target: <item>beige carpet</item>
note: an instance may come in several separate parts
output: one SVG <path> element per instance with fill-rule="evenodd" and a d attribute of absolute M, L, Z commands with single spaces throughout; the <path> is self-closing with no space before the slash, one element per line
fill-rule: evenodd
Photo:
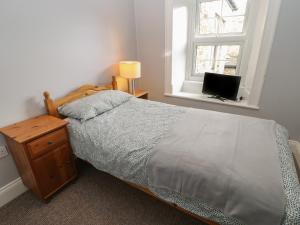
<path fill-rule="evenodd" d="M 126 184 L 104 173 L 97 171 L 89 165 L 81 162 L 79 165 L 80 174 L 78 179 L 73 183 L 68 186 L 62 191 L 55 195 L 53 199 L 47 204 L 40 201 L 30 192 L 27 192 L 10 203 L 0 209 L 0 225 L 54 225 L 58 224 L 65 225 L 77 224 L 84 225 L 191 225 L 202 224 L 198 222 L 165 204 L 148 196 L 141 192 L 130 187 Z"/>

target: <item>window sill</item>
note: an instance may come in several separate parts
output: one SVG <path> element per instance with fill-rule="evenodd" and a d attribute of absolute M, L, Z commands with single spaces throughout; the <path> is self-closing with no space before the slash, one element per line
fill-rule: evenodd
<path fill-rule="evenodd" d="M 224 102 L 217 99 L 215 99 L 209 98 L 209 95 L 200 94 L 196 94 L 184 92 L 175 92 L 177 93 L 169 94 L 171 93 L 166 93 L 164 94 L 165 96 L 179 98 L 193 100 L 211 103 L 216 104 L 218 104 L 230 106 L 242 108 L 252 109 L 255 110 L 259 110 L 259 107 L 254 105 L 249 105 L 247 102 L 247 100 L 237 101 L 238 102 L 229 100 L 224 101 Z"/>

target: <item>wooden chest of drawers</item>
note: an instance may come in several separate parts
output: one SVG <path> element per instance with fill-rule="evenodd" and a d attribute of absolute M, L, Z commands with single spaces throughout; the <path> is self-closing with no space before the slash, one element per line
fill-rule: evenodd
<path fill-rule="evenodd" d="M 1 133 L 5 136 L 6 141 L 16 163 L 19 172 L 22 178 L 24 184 L 41 198 L 43 199 L 47 199 L 57 191 L 74 179 L 77 175 L 76 169 L 69 141 L 67 129 L 66 128 L 67 122 L 57 118 L 46 115 L 24 121 L 1 129 Z"/>

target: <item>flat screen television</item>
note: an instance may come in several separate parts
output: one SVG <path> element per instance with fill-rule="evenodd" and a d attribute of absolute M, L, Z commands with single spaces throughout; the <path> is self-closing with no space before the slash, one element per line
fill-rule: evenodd
<path fill-rule="evenodd" d="M 202 93 L 211 95 L 217 98 L 222 98 L 236 101 L 239 89 L 241 78 L 240 76 L 234 76 L 221 74 L 211 73 L 205 73 L 203 87 Z"/>

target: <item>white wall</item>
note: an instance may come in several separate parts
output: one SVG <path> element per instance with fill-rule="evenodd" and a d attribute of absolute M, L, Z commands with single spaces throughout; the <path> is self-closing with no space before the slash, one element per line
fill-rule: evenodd
<path fill-rule="evenodd" d="M 136 48 L 133 0 L 10 0 L 0 2 L 0 105 L 0 127 L 34 116 L 44 113 L 42 93 L 47 89 L 55 97 L 61 96 L 76 87 L 85 83 L 97 84 L 110 82 L 112 75 L 116 74 L 116 64 L 120 60 L 129 59 L 134 60 L 136 56 Z M 18 174 L 10 156 L 0 160 L 0 187 L 17 178 Z M 3 138 L 0 136 L 0 145 L 4 144 Z"/>
<path fill-rule="evenodd" d="M 300 140 L 300 61 L 299 53 L 300 49 L 299 41 L 300 39 L 300 27 L 298 23 L 300 19 L 299 9 L 300 7 L 300 1 L 290 0 L 283 0 L 277 29 L 271 55 L 264 87 L 260 104 L 260 110 L 250 110 L 190 100 L 187 100 L 164 96 L 164 83 L 165 25 L 164 23 L 165 17 L 164 1 L 160 0 L 136 0 L 135 3 L 138 49 L 138 58 L 142 61 L 143 75 L 140 84 L 141 87 L 150 91 L 150 99 L 191 107 L 202 108 L 239 114 L 249 115 L 263 118 L 274 119 L 289 129 L 292 138 Z"/>

